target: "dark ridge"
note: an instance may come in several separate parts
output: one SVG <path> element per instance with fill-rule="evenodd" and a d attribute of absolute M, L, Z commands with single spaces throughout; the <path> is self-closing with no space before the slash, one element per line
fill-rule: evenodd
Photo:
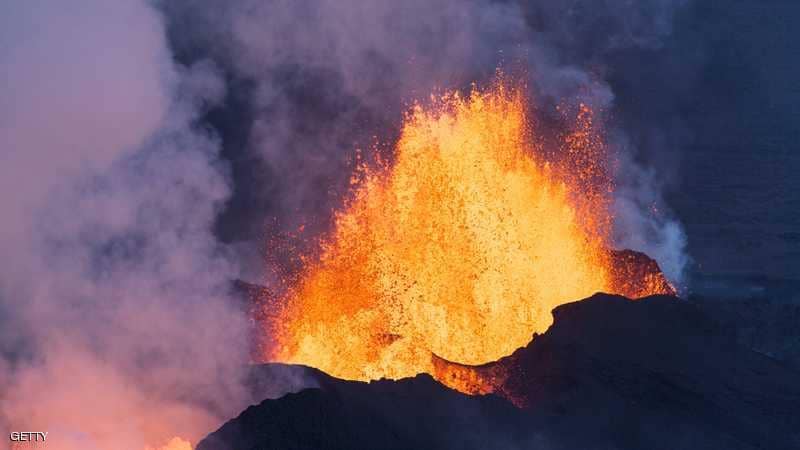
<path fill-rule="evenodd" d="M 302 375 L 305 382 L 312 380 L 318 386 L 252 406 L 201 441 L 196 450 L 333 449 L 467 449 L 505 448 L 586 449 L 800 449 L 800 374 L 787 365 L 739 344 L 733 335 L 691 303 L 669 296 L 654 296 L 635 301 L 619 296 L 598 294 L 590 298 L 555 308 L 553 326 L 525 347 L 499 362 L 513 367 L 503 387 L 509 395 L 524 398 L 525 408 L 519 408 L 496 395 L 470 397 L 443 387 L 427 375 L 396 381 L 383 380 L 369 383 L 336 380 L 310 368 L 288 368 L 277 365 L 264 366 L 266 383 L 284 370 Z"/>

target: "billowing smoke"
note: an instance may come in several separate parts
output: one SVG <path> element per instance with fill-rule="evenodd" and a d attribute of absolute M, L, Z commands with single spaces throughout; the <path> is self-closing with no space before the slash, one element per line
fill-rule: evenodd
<path fill-rule="evenodd" d="M 666 37 L 680 0 L 533 2 L 466 0 L 357 1 L 353 0 L 196 1 L 148 3 L 143 0 L 56 2 L 21 0 L 6 5 L 0 23 L 0 202 L 3 212 L 0 236 L 0 422 L 7 429 L 50 430 L 54 449 L 138 449 L 162 443 L 174 435 L 197 439 L 242 408 L 245 397 L 238 381 L 248 350 L 245 318 L 229 299 L 228 281 L 240 276 L 260 277 L 263 255 L 255 249 L 269 228 L 319 233 L 347 185 L 355 149 L 391 142 L 407 104 L 430 93 L 488 79 L 498 66 L 525 68 L 536 106 L 546 113 L 558 102 L 590 102 L 600 111 L 614 110 L 614 92 L 603 77 L 611 54 L 619 49 L 657 46 Z M 679 280 L 685 261 L 683 232 L 661 201 L 659 177 L 633 156 L 648 149 L 631 149 L 623 129 L 610 134 L 612 144 L 623 150 L 619 172 L 619 245 L 644 250 L 658 258 L 671 278 Z"/>
<path fill-rule="evenodd" d="M 188 63 L 198 58 L 213 58 L 226 73 L 236 106 L 221 109 L 209 120 L 225 129 L 226 155 L 233 163 L 234 199 L 217 224 L 227 239 L 246 241 L 264 236 L 266 218 L 278 218 L 268 226 L 293 232 L 302 224 L 306 237 L 326 229 L 325 221 L 345 190 L 355 149 L 391 142 L 408 104 L 440 89 L 463 88 L 491 77 L 499 65 L 512 72 L 522 67 L 532 91 L 532 102 L 545 120 L 556 119 L 555 104 L 590 103 L 608 123 L 610 144 L 618 155 L 617 245 L 645 251 L 658 259 L 669 277 L 680 285 L 686 260 L 682 227 L 672 218 L 660 195 L 661 181 L 637 155 L 672 151 L 664 148 L 634 148 L 623 125 L 614 121 L 615 93 L 605 77 L 617 54 L 628 49 L 657 49 L 670 33 L 674 15 L 683 4 L 684 0 L 605 1 L 550 1 L 428 0 L 360 2 L 351 0 L 263 1 L 238 0 L 221 5 L 216 2 L 170 2 L 163 5 L 169 19 L 171 42 Z"/>
<path fill-rule="evenodd" d="M 218 160 L 219 139 L 197 124 L 198 115 L 224 98 L 225 86 L 213 64 L 201 61 L 189 67 L 176 65 L 167 46 L 162 15 L 143 1 L 108 2 L 93 0 L 68 3 L 18 1 L 5 6 L 0 28 L 2 80 L 0 87 L 0 202 L 3 206 L 0 240 L 0 419 L 3 431 L 49 431 L 47 446 L 60 449 L 137 449 L 163 444 L 173 436 L 196 440 L 244 406 L 239 372 L 248 359 L 244 318 L 228 298 L 228 282 L 238 274 L 237 263 L 211 233 L 213 221 L 231 192 L 224 165 Z"/>

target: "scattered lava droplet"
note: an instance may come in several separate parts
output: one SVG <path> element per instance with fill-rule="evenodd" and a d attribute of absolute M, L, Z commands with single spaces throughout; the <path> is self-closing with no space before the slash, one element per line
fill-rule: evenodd
<path fill-rule="evenodd" d="M 426 372 L 452 387 L 466 393 L 485 393 L 492 389 L 465 368 L 497 360 L 529 342 L 533 333 L 543 333 L 552 323 L 551 309 L 563 303 L 578 300 L 600 291 L 628 294 L 632 287 L 618 285 L 612 254 L 608 250 L 612 215 L 609 210 L 614 189 L 606 165 L 607 156 L 603 136 L 588 105 L 581 104 L 574 113 L 572 131 L 561 138 L 556 151 L 545 152 L 527 108 L 525 91 L 501 77 L 488 90 L 473 89 L 469 95 L 449 93 L 431 98 L 429 105 L 417 104 L 407 113 L 392 162 L 373 167 L 361 166 L 354 175 L 351 194 L 343 208 L 335 213 L 333 230 L 322 242 L 318 254 L 304 260 L 303 272 L 286 293 L 279 311 L 267 325 L 269 334 L 276 342 L 265 355 L 268 360 L 311 365 L 339 378 L 362 380 L 406 377 Z M 637 295 L 646 295 L 661 285 L 655 282 L 650 286 L 634 286 Z M 499 373 L 486 375 L 493 380 L 503 376 Z M 561 155 L 553 161 L 546 154 Z"/>

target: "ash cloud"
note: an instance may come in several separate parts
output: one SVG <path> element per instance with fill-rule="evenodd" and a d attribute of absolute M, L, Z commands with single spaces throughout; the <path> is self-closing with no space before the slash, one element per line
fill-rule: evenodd
<path fill-rule="evenodd" d="M 11 2 L 0 19 L 0 147 L 0 200 L 4 211 L 0 238 L 0 421 L 4 427 L 47 428 L 60 448 L 140 449 L 178 435 L 195 440 L 242 408 L 247 398 L 238 380 L 247 357 L 246 319 L 229 298 L 228 280 L 238 277 L 261 279 L 265 228 L 287 231 L 305 223 L 310 237 L 325 230 L 331 210 L 346 190 L 355 148 L 392 140 L 407 104 L 438 89 L 463 88 L 492 76 L 498 64 L 525 66 L 537 105 L 543 109 L 559 101 L 590 101 L 601 109 L 614 109 L 614 91 L 604 79 L 613 54 L 623 48 L 656 48 L 670 32 L 671 17 L 682 1 L 523 2 L 479 0 L 389 1 L 299 1 L 165 2 L 87 0 L 66 4 L 33 0 Z M 634 156 L 622 162 L 619 243 L 651 252 L 676 279 L 683 263 L 682 230 L 667 214 L 653 220 L 649 208 L 660 201 L 660 181 Z M 612 142 L 635 156 L 625 130 Z"/>
<path fill-rule="evenodd" d="M 48 444 L 60 449 L 141 449 L 159 446 L 175 435 L 195 441 L 244 406 L 245 395 L 238 381 L 247 358 L 246 319 L 229 298 L 228 282 L 239 273 L 238 263 L 212 233 L 213 221 L 231 192 L 226 165 L 219 160 L 219 139 L 198 124 L 198 116 L 225 97 L 225 84 L 214 64 L 205 60 L 186 67 L 175 63 L 167 45 L 162 14 L 143 1 L 106 2 L 92 0 L 66 3 L 19 1 L 6 6 L 0 28 L 0 64 L 2 71 L 0 118 L 0 200 L 5 214 L 0 229 L 0 419 L 3 430 L 48 430 Z"/>
<path fill-rule="evenodd" d="M 230 2 L 166 2 L 161 5 L 168 18 L 171 44 L 187 63 L 199 58 L 211 58 L 223 69 L 234 101 L 208 117 L 209 122 L 223 132 L 223 155 L 231 161 L 234 178 L 233 198 L 216 224 L 222 238 L 231 242 L 263 241 L 263 236 L 278 231 L 294 231 L 303 224 L 305 238 L 326 230 L 331 213 L 346 190 L 355 149 L 369 147 L 377 141 L 391 144 L 408 103 L 442 89 L 461 88 L 489 79 L 499 65 L 513 71 L 522 66 L 532 93 L 532 101 L 545 120 L 556 120 L 555 104 L 589 102 L 608 121 L 610 143 L 619 153 L 616 245 L 646 251 L 658 259 L 669 278 L 681 285 L 686 260 L 684 232 L 660 197 L 665 180 L 651 170 L 649 154 L 669 154 L 675 149 L 658 146 L 640 148 L 630 138 L 628 127 L 639 128 L 639 123 L 614 121 L 617 105 L 614 90 L 608 80 L 621 53 L 658 49 L 671 34 L 673 19 L 687 0 L 603 1 L 574 0 L 568 2 L 544 1 L 431 0 L 361 2 L 352 0 L 259 1 L 241 0 Z M 255 267 L 265 258 L 251 254 L 248 267 Z"/>

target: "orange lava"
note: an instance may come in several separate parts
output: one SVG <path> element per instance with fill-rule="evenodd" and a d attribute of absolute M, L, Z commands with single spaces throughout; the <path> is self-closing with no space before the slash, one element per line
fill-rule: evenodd
<path fill-rule="evenodd" d="M 453 92 L 432 99 L 428 105 L 416 104 L 406 116 L 392 163 L 374 170 L 362 166 L 353 179 L 350 199 L 335 216 L 335 225 L 315 258 L 307 258 L 300 278 L 289 288 L 280 311 L 268 325 L 278 344 L 269 349 L 266 359 L 313 366 L 339 378 L 362 380 L 400 378 L 428 372 L 445 384 L 468 393 L 487 393 L 483 378 L 465 367 L 494 361 L 529 343 L 533 332 L 543 333 L 552 323 L 551 310 L 559 304 L 584 298 L 598 291 L 628 293 L 628 289 L 617 290 L 607 243 L 612 217 L 608 210 L 613 189 L 605 164 L 605 145 L 591 110 L 583 104 L 572 113 L 573 130 L 554 144 L 538 139 L 526 105 L 525 91 L 500 77 L 488 90 L 473 89 L 467 97 Z M 554 145 L 556 151 L 546 152 L 545 145 Z M 562 155 L 546 161 L 545 154 Z"/>

